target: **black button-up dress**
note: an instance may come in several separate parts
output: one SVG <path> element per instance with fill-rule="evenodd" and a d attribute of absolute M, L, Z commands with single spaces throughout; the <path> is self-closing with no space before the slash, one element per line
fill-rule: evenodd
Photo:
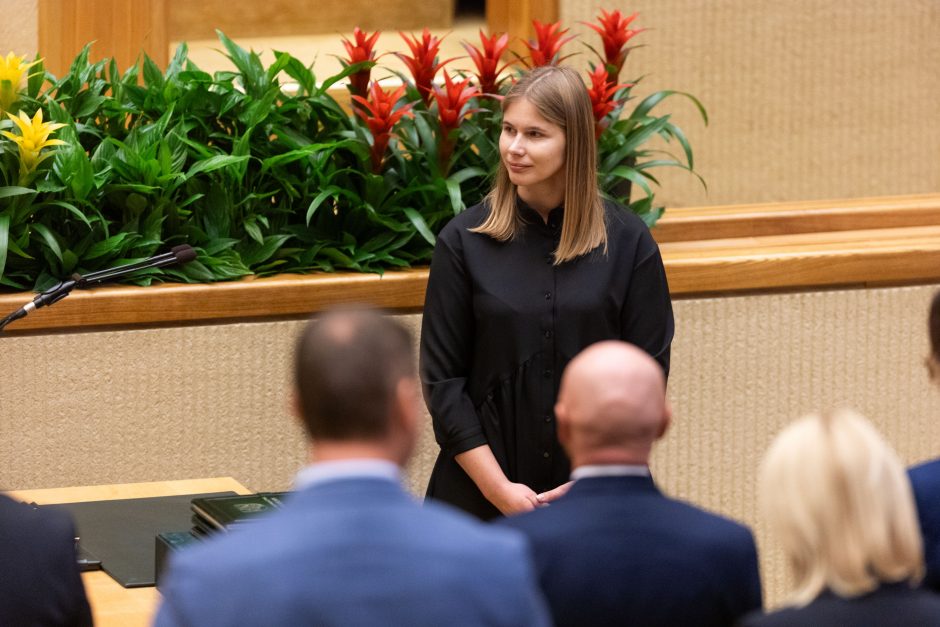
<path fill-rule="evenodd" d="M 552 254 L 558 245 L 564 209 L 553 209 L 547 222 L 520 201 L 525 227 L 512 241 L 500 242 L 486 235 L 468 231 L 482 223 L 488 209 L 478 204 L 454 218 L 440 233 L 432 260 L 421 331 L 420 372 L 440 451 L 426 494 L 486 519 L 499 515 L 453 458 L 458 454 L 488 443 L 508 480 L 525 484 L 538 493 L 551 489 L 569 480 L 570 464 L 556 438 L 554 410 L 562 370 L 577 353 L 594 342 L 616 338 L 635 344 L 653 356 L 668 374 L 670 349 L 674 328 L 672 307 L 660 252 L 646 225 L 632 213 L 612 203 L 604 202 L 609 243 L 606 255 L 601 248 L 556 267 Z"/>

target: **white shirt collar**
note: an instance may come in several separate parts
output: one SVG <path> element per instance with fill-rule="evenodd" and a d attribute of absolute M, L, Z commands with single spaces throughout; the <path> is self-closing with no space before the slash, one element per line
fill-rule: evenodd
<path fill-rule="evenodd" d="M 385 460 L 360 458 L 325 462 L 316 462 L 305 467 L 296 474 L 293 489 L 298 490 L 328 482 L 342 479 L 359 478 L 378 478 L 400 483 L 401 479 L 401 468 L 392 462 Z"/>
<path fill-rule="evenodd" d="M 581 466 L 573 470 L 570 477 L 574 481 L 587 478 L 619 476 L 640 476 L 647 477 L 651 476 L 650 470 L 647 465 L 627 465 L 587 465 Z"/>

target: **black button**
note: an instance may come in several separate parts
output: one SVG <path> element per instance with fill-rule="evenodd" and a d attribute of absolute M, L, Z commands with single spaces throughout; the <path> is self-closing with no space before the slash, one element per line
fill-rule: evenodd
<path fill-rule="evenodd" d="M 544 421 L 547 423 L 551 423 L 552 419 L 552 418 L 551 414 L 545 414 L 544 417 Z"/>
<path fill-rule="evenodd" d="M 544 294 L 544 296 L 546 300 L 550 300 L 552 298 L 552 294 L 551 291 L 546 291 Z"/>
<path fill-rule="evenodd" d="M 553 255 L 550 253 L 546 255 L 546 263 L 551 264 L 553 263 L 554 259 Z"/>
<path fill-rule="evenodd" d="M 545 378 L 551 378 L 552 374 L 552 370 L 550 369 L 546 369 L 543 374 L 544 374 Z"/>
<path fill-rule="evenodd" d="M 544 333 L 544 337 L 547 339 L 551 338 L 552 336 L 552 331 L 550 330 L 546 330 Z"/>
<path fill-rule="evenodd" d="M 550 457 L 550 453 L 546 451 L 546 452 L 543 453 L 543 457 L 546 458 L 546 459 Z"/>

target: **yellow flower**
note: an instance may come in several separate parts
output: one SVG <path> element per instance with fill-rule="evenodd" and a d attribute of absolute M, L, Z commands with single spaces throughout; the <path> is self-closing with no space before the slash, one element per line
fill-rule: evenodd
<path fill-rule="evenodd" d="M 20 180 L 22 185 L 26 181 L 40 163 L 52 154 L 51 152 L 41 153 L 44 148 L 64 144 L 61 140 L 49 138 L 50 133 L 66 125 L 61 123 L 43 122 L 43 112 L 40 108 L 31 120 L 22 110 L 18 116 L 8 113 L 8 117 L 13 121 L 20 131 L 19 135 L 6 131 L 0 131 L 2 135 L 12 140 L 18 145 L 20 158 Z"/>
<path fill-rule="evenodd" d="M 25 63 L 22 57 L 16 56 L 11 52 L 4 58 L 0 55 L 0 111 L 9 110 L 12 105 L 16 102 L 26 70 L 39 62 Z"/>

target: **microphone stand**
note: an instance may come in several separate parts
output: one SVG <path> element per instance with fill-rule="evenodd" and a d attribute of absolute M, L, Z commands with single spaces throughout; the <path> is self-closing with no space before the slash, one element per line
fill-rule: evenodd
<path fill-rule="evenodd" d="M 24 317 L 35 309 L 55 304 L 70 294 L 72 290 L 77 288 L 81 289 L 125 276 L 142 269 L 157 268 L 191 261 L 196 258 L 196 251 L 188 245 L 184 244 L 173 248 L 170 252 L 159 255 L 134 263 L 90 273 L 85 275 L 73 274 L 70 279 L 60 282 L 45 290 L 21 308 L 0 320 L 0 332 L 9 324 Z"/>

